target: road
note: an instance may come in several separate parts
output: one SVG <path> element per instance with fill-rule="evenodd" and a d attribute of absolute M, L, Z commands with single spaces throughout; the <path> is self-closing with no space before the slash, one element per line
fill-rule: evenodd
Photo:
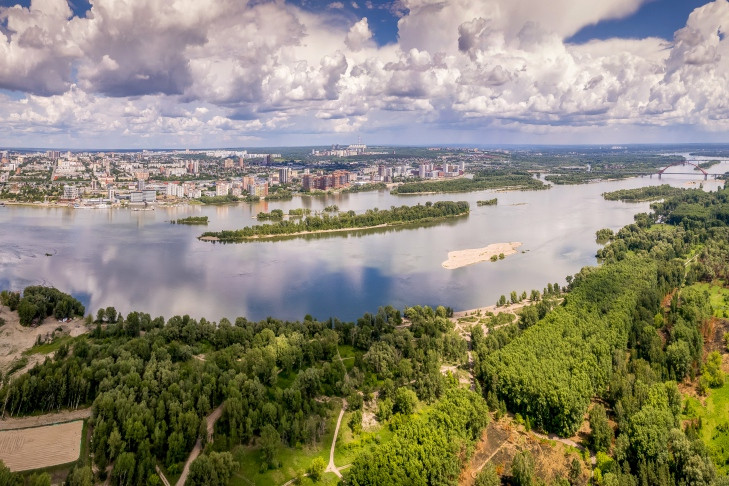
<path fill-rule="evenodd" d="M 335 464 L 334 459 L 335 448 L 339 430 L 345 412 L 346 406 L 346 400 L 344 400 L 342 408 L 339 415 L 334 434 L 330 450 L 330 454 L 329 463 L 325 472 L 332 472 L 341 478 L 342 474 Z"/>
<path fill-rule="evenodd" d="M 202 450 L 202 443 L 200 439 L 198 439 L 195 444 L 185 464 L 181 475 L 175 486 L 184 486 L 188 476 L 191 463 L 197 458 Z M 214 410 L 211 414 L 206 417 L 207 425 L 208 442 L 212 442 L 213 433 L 214 429 L 214 425 L 219 418 L 222 416 L 223 406 L 222 404 Z M 162 481 L 166 482 L 166 479 Z"/>

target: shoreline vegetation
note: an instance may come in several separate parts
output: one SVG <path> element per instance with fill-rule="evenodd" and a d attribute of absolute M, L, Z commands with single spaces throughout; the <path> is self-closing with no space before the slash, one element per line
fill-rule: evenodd
<path fill-rule="evenodd" d="M 171 224 L 197 225 L 207 225 L 209 220 L 208 216 L 191 216 L 184 218 L 179 218 L 175 220 L 170 220 Z"/>
<path fill-rule="evenodd" d="M 217 232 L 205 232 L 198 238 L 202 241 L 219 242 L 241 242 L 283 236 L 298 236 L 321 233 L 358 231 L 363 229 L 378 228 L 414 223 L 421 223 L 453 218 L 467 215 L 470 210 L 469 205 L 466 201 L 453 202 L 448 200 L 434 203 L 428 202 L 424 205 L 393 207 L 388 210 L 371 209 L 362 214 L 357 214 L 353 211 L 344 212 L 334 215 L 308 216 L 299 221 L 284 220 L 270 224 L 251 226 L 236 230 L 225 230 Z"/>
<path fill-rule="evenodd" d="M 380 183 L 356 184 L 342 190 L 341 189 L 341 193 L 351 193 L 366 192 L 383 190 L 387 189 L 387 183 Z"/>
<path fill-rule="evenodd" d="M 442 263 L 442 267 L 448 269 L 455 269 L 489 260 L 494 261 L 516 253 L 518 248 L 523 245 L 521 242 L 511 242 L 507 243 L 497 243 L 481 248 L 452 251 L 448 253 L 448 259 Z"/>
<path fill-rule="evenodd" d="M 497 197 L 492 199 L 486 200 L 481 200 L 477 201 L 477 206 L 490 206 L 497 205 L 498 201 Z"/>
<path fill-rule="evenodd" d="M 463 178 L 434 181 L 408 182 L 392 189 L 391 194 L 451 193 L 462 192 L 470 192 L 493 189 L 502 190 L 545 190 L 550 188 L 551 186 L 538 179 L 534 178 L 530 172 L 523 171 L 484 170 L 476 173 L 472 179 Z"/>
<path fill-rule="evenodd" d="M 667 183 L 659 186 L 651 186 L 629 189 L 623 189 L 610 192 L 606 192 L 602 194 L 604 199 L 610 201 L 633 202 L 641 202 L 657 200 L 678 195 L 682 193 L 684 189 L 670 186 Z"/>

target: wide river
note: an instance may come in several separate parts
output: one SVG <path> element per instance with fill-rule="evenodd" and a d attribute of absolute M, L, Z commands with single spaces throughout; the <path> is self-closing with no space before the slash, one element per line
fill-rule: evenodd
<path fill-rule="evenodd" d="M 400 309 L 413 305 L 448 305 L 459 311 L 495 303 L 499 295 L 544 288 L 548 282 L 564 284 L 566 276 L 578 272 L 583 266 L 596 264 L 595 230 L 607 227 L 616 230 L 632 221 L 636 213 L 648 211 L 650 203 L 605 202 L 602 192 L 665 183 L 683 187 L 718 188 L 719 182 L 689 175 L 664 175 L 662 180 L 647 177 L 574 186 L 556 186 L 547 191 L 519 192 L 484 191 L 464 194 L 409 196 L 394 196 L 385 191 L 320 197 L 295 197 L 292 201 L 224 206 L 185 206 L 145 211 L 122 209 L 83 210 L 10 206 L 0 208 L 0 289 L 19 289 L 32 284 L 52 285 L 77 297 L 94 313 L 100 307 L 113 306 L 124 313 L 137 309 L 157 316 L 188 315 L 216 320 L 241 316 L 257 320 L 268 316 L 296 320 L 310 314 L 320 320 L 335 316 L 349 321 L 388 303 Z M 471 205 L 470 216 L 429 227 L 367 231 L 346 236 L 323 235 L 306 238 L 225 245 L 202 242 L 196 238 L 206 227 L 169 224 L 169 220 L 194 215 L 210 217 L 209 230 L 234 229 L 257 223 L 253 218 L 259 211 L 305 207 L 316 211 L 335 203 L 343 211 L 416 204 L 441 200 L 467 200 Z M 441 267 L 449 251 L 483 247 L 490 243 L 522 241 L 520 252 L 496 263 L 484 262 L 451 271 Z M 498 206 L 478 207 L 475 201 L 498 197 Z M 729 171 L 729 161 L 711 168 L 712 174 Z M 676 167 L 673 171 L 686 172 L 688 167 Z"/>

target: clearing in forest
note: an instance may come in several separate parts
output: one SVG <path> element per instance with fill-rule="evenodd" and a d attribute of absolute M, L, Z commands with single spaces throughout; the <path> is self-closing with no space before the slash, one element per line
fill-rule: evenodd
<path fill-rule="evenodd" d="M 77 460 L 80 454 L 83 425 L 82 420 L 72 422 L 25 429 L 0 431 L 0 458 L 12 472 L 44 468 L 69 463 Z"/>

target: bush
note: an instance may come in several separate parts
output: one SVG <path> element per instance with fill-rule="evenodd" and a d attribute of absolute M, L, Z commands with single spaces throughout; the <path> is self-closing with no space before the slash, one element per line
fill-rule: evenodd
<path fill-rule="evenodd" d="M 534 460 L 531 454 L 528 450 L 524 450 L 516 455 L 512 463 L 512 477 L 513 481 L 516 486 L 532 486 L 534 479 L 534 471 L 535 465 Z"/>
<path fill-rule="evenodd" d="M 485 465 L 483 469 L 479 473 L 476 478 L 474 485 L 477 486 L 498 486 L 502 483 L 493 465 L 490 463 Z"/>
<path fill-rule="evenodd" d="M 319 481 L 322 475 L 326 468 L 325 460 L 320 457 L 315 457 L 312 462 L 307 471 L 311 479 L 315 482 Z"/>

